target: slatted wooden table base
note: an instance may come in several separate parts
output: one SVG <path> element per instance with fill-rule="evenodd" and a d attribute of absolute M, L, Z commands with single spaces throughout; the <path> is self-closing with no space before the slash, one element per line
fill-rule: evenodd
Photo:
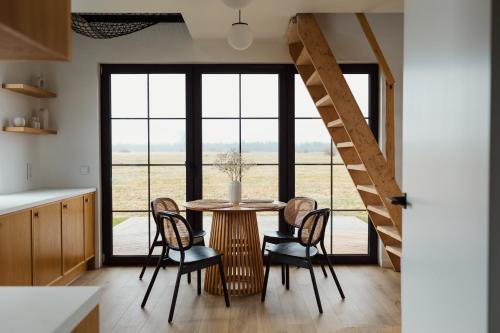
<path fill-rule="evenodd" d="M 255 211 L 214 211 L 210 240 L 210 247 L 224 253 L 223 262 L 227 281 L 227 285 L 230 295 L 239 296 L 256 294 L 261 292 L 263 287 L 263 264 L 261 253 L 257 220 Z M 205 291 L 213 294 L 222 295 L 223 293 L 219 272 L 217 266 L 213 266 L 207 269 L 205 280 Z"/>

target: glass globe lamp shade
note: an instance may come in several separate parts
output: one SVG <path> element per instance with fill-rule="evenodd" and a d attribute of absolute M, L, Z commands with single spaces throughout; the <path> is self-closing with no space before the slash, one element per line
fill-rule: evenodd
<path fill-rule="evenodd" d="M 253 41 L 253 35 L 251 30 L 247 23 L 234 23 L 231 27 L 229 31 L 227 39 L 229 44 L 235 49 L 241 51 L 249 48 Z"/>

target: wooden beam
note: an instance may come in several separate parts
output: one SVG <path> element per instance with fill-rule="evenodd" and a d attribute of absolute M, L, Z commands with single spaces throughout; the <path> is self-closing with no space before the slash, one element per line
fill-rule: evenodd
<path fill-rule="evenodd" d="M 388 166 L 389 171 L 394 177 L 395 173 L 395 157 L 394 120 L 394 87 L 387 82 L 386 81 L 385 90 L 385 101 L 386 105 L 385 120 L 385 144 L 386 158 Z"/>
<path fill-rule="evenodd" d="M 393 176 L 395 172 L 395 160 L 394 137 L 394 89 L 395 79 L 382 51 L 368 22 L 366 16 L 362 13 L 356 13 L 356 16 L 376 58 L 385 78 L 386 83 L 385 88 L 386 103 L 385 122 L 385 142 L 386 158 L 388 165 L 388 169 Z"/>
<path fill-rule="evenodd" d="M 362 13 L 356 13 L 356 16 L 367 39 L 378 62 L 382 70 L 386 80 L 391 86 L 395 83 L 395 79 L 386 60 L 370 26 L 365 15 Z"/>
<path fill-rule="evenodd" d="M 290 44 L 296 43 L 300 41 L 297 32 L 296 17 L 292 17 L 290 20 L 288 27 L 287 34 L 287 43 Z"/>

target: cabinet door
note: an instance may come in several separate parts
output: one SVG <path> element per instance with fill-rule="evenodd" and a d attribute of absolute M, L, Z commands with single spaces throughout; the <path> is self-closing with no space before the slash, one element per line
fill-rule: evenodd
<path fill-rule="evenodd" d="M 54 281 L 62 275 L 61 256 L 61 205 L 59 202 L 39 207 L 33 209 L 33 281 L 35 285 L 46 285 Z"/>
<path fill-rule="evenodd" d="M 31 242 L 32 242 L 31 233 L 31 210 L 27 210 L 2 216 L 0 216 L 0 286 L 15 285 L 32 285 Z"/>
<path fill-rule="evenodd" d="M 94 250 L 95 243 L 94 242 L 94 222 L 95 224 L 94 215 L 94 193 L 91 193 L 84 196 L 84 224 L 85 230 L 84 228 L 85 246 L 85 261 L 93 257 L 95 253 Z"/>
<path fill-rule="evenodd" d="M 83 197 L 76 197 L 62 201 L 62 244 L 63 266 L 63 272 L 66 273 L 74 267 L 84 261 L 84 222 Z"/>
<path fill-rule="evenodd" d="M 0 39 L 2 42 L 0 45 L 0 58 L 14 60 L 70 60 L 71 52 L 71 1 L 67 0 L 48 1 L 30 0 L 1 0 L 0 5 Z"/>

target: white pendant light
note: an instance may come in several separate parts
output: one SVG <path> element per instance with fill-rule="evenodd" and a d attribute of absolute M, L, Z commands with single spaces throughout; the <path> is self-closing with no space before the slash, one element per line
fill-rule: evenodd
<path fill-rule="evenodd" d="M 241 11 L 239 11 L 239 18 L 238 22 L 232 24 L 227 37 L 229 45 L 235 49 L 241 51 L 249 48 L 253 41 L 253 35 L 251 30 L 247 23 L 241 22 Z"/>
<path fill-rule="evenodd" d="M 253 0 L 222 0 L 224 4 L 231 8 L 236 9 L 241 9 L 249 5 L 252 1 Z"/>

